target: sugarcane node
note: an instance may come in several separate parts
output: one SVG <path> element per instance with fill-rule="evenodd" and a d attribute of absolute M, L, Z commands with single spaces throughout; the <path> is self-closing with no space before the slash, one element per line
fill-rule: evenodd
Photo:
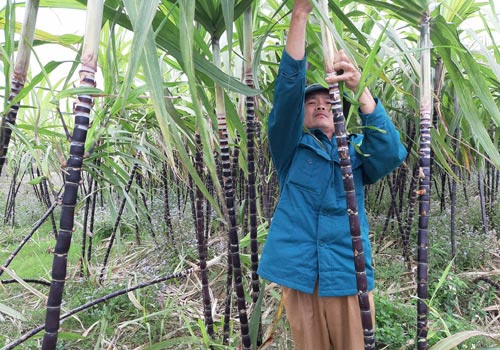
<path fill-rule="evenodd" d="M 421 178 L 425 178 L 425 174 L 423 168 L 421 167 L 419 167 L 419 173 L 418 177 Z"/>
<path fill-rule="evenodd" d="M 419 196 L 422 196 L 426 194 L 426 190 L 424 189 L 419 189 L 414 192 Z"/>

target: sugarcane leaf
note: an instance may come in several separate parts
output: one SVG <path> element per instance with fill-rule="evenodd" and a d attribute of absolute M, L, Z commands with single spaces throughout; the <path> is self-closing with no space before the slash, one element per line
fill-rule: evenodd
<path fill-rule="evenodd" d="M 43 44 L 52 43 L 59 44 L 67 48 L 74 50 L 72 45 L 77 43 L 81 41 L 82 37 L 77 35 L 71 34 L 54 35 L 45 31 L 36 28 L 34 36 L 33 46 L 37 46 Z M 6 21 L 6 17 L 0 16 L 0 27 L 7 27 L 11 29 L 5 33 L 7 34 L 11 32 L 14 33 L 20 33 L 22 28 L 22 24 L 10 21 Z M 8 49 L 9 45 L 5 48 Z"/>
<path fill-rule="evenodd" d="M 24 321 L 25 319 L 23 315 L 19 312 L 12 308 L 2 303 L 0 303 L 0 313 L 11 317 L 19 320 Z"/>
<path fill-rule="evenodd" d="M 455 257 L 450 260 L 450 261 L 441 275 L 437 285 L 434 290 L 430 300 L 428 304 L 431 306 L 433 305 L 433 301 L 436 296 L 437 295 L 439 290 L 443 285 L 447 279 L 451 269 L 454 265 L 454 263 Z"/>
<path fill-rule="evenodd" d="M 225 25 L 227 41 L 228 45 L 227 50 L 230 56 L 232 52 L 233 31 L 234 13 L 234 8 L 235 0 L 221 0 L 221 4 Z M 229 72 L 230 65 L 227 66 L 227 72 Z"/>
<path fill-rule="evenodd" d="M 261 315 L 262 301 L 265 294 L 265 282 L 262 282 L 259 287 L 259 295 L 254 307 L 250 320 L 250 327 L 249 331 L 252 347 L 252 349 L 257 349 L 257 339 L 261 322 Z"/>
<path fill-rule="evenodd" d="M 491 162 L 498 168 L 500 168 L 500 155 L 498 149 L 493 143 L 488 133 L 487 128 L 480 117 L 481 113 L 478 110 L 471 94 L 471 90 L 480 95 L 487 95 L 485 91 L 478 92 L 473 87 L 470 79 L 466 80 L 462 74 L 462 70 L 456 65 L 453 53 L 464 48 L 460 45 L 458 48 L 455 46 L 450 46 L 450 42 L 449 38 L 444 36 L 450 31 L 442 27 L 446 25 L 441 20 L 436 19 L 436 29 L 430 32 L 436 49 L 441 57 L 454 86 L 459 97 L 459 103 L 464 112 L 463 114 L 465 119 L 469 125 L 472 133 L 477 138 L 477 142 L 481 145 L 489 157 Z M 482 79 L 471 79 L 476 81 Z"/>
<path fill-rule="evenodd" d="M 447 44 L 456 49 L 455 52 L 467 73 L 470 78 L 468 80 L 473 88 L 474 93 L 477 95 L 492 118 L 497 126 L 500 126 L 500 111 L 492 97 L 489 91 L 489 89 L 484 79 L 477 79 L 474 77 L 480 77 L 481 73 L 479 66 L 469 50 L 466 49 L 458 36 L 458 33 L 445 22 L 443 17 L 439 16 L 433 22 L 437 29 L 433 33 L 438 39 L 439 44 L 443 45 Z"/>
<path fill-rule="evenodd" d="M 489 0 L 490 8 L 490 14 L 487 19 L 484 15 L 480 14 L 480 19 L 482 20 L 484 29 L 487 32 L 492 44 L 491 48 L 496 58 L 500 60 L 500 51 L 498 43 L 499 38 L 497 33 L 500 33 L 500 20 L 497 15 L 495 15 L 496 12 L 493 0 Z"/>
<path fill-rule="evenodd" d="M 180 0 L 179 5 L 180 9 L 181 47 L 183 61 L 184 71 L 188 79 L 188 84 L 192 99 L 192 106 L 196 116 L 196 130 L 200 134 L 203 150 L 204 161 L 211 176 L 214 184 L 219 184 L 216 168 L 214 154 L 212 150 L 213 137 L 211 137 L 211 130 L 207 120 L 203 117 L 200 105 L 199 92 L 197 86 L 196 77 L 192 58 L 193 56 L 193 32 L 194 28 L 193 24 L 194 20 L 194 2 L 187 0 Z"/>
<path fill-rule="evenodd" d="M 441 340 L 430 348 L 430 350 L 450 350 L 456 348 L 460 344 L 473 337 L 480 336 L 487 337 L 493 339 L 500 346 L 500 334 L 492 334 L 480 331 L 472 330 L 474 331 L 465 331 L 454 334 L 446 338 Z"/>
<path fill-rule="evenodd" d="M 85 10 L 86 6 L 79 2 L 75 0 L 40 0 L 40 7 L 57 8 L 74 9 L 78 9 Z"/>
<path fill-rule="evenodd" d="M 234 134 L 238 134 L 240 138 L 240 143 L 241 147 L 246 147 L 246 135 L 245 126 L 240 117 L 236 109 L 234 104 L 229 100 L 228 96 L 226 96 L 225 101 L 226 117 L 227 123 L 231 126 L 231 130 L 233 130 Z M 233 134 L 233 138 L 235 138 L 234 136 Z"/>
<path fill-rule="evenodd" d="M 70 332 L 59 332 L 58 335 L 58 339 L 63 340 L 81 340 L 85 339 L 85 337 L 79 334 Z"/>
<path fill-rule="evenodd" d="M 335 1 L 329 0 L 329 7 L 333 12 L 336 17 L 344 24 L 349 32 L 352 33 L 362 46 L 369 52 L 372 50 L 366 39 L 365 35 L 364 35 L 358 30 L 356 26 L 349 18 L 349 14 L 347 14 L 339 7 Z"/>
<path fill-rule="evenodd" d="M 177 61 L 182 61 L 182 56 L 180 46 L 180 35 L 178 26 L 165 16 L 161 11 L 157 11 L 153 24 L 153 29 L 156 34 L 153 40 L 159 48 L 176 58 Z M 207 76 L 218 83 L 224 88 L 244 95 L 253 96 L 261 93 L 257 90 L 249 87 L 233 77 L 226 74 L 219 69 L 212 63 L 202 56 L 197 52 L 193 52 L 193 57 L 194 67 L 196 71 Z M 132 26 L 127 16 L 123 13 L 119 12 L 106 1 L 104 8 L 104 18 L 108 20 L 113 20 L 121 26 L 132 31 Z M 241 15 L 244 5 L 250 6 L 251 0 L 245 0 L 235 6 L 235 17 Z M 84 4 L 86 0 L 74 0 Z M 225 30 L 225 26 L 222 26 L 221 33 Z M 223 17 L 219 20 L 223 22 Z"/>
<path fill-rule="evenodd" d="M 239 18 L 244 13 L 246 9 L 254 3 L 254 0 L 236 0 L 236 2 L 233 0 L 228 1 L 233 2 L 233 6 L 232 6 L 234 14 L 233 15 L 233 21 Z M 214 38 L 219 38 L 223 34 L 226 29 L 228 23 L 227 19 L 223 16 L 218 15 L 216 19 L 215 30 L 213 34 Z M 228 6 L 223 4 L 227 0 L 221 0 L 221 6 Z M 224 9 L 221 10 L 224 11 Z"/>
<path fill-rule="evenodd" d="M 39 176 L 34 178 L 33 178 L 29 181 L 27 182 L 31 185 L 37 185 L 41 183 L 45 177 L 43 176 Z"/>
<path fill-rule="evenodd" d="M 447 172 L 449 174 L 455 178 L 455 180 L 459 180 L 453 170 L 451 169 L 450 164 L 457 164 L 458 162 L 453 154 L 454 150 L 451 149 L 444 139 L 445 135 L 443 136 L 434 129 L 431 129 L 431 137 L 432 141 L 431 145 L 434 155 L 439 163 Z"/>
<path fill-rule="evenodd" d="M 136 53 L 143 52 L 145 42 L 151 29 L 151 25 L 156 12 L 158 1 L 146 1 L 140 2 L 133 0 L 124 0 L 125 7 L 128 12 L 133 11 L 141 14 L 141 20 L 133 22 L 134 34 L 132 41 L 130 60 L 127 69 L 126 77 L 122 86 L 122 91 L 123 101 L 126 101 L 139 66 L 141 55 Z M 125 103 L 118 99 L 117 102 L 121 107 L 122 113 L 125 108 Z M 133 6 L 137 7 L 133 10 L 130 8 Z M 111 109 L 115 111 L 117 107 Z"/>
<path fill-rule="evenodd" d="M 400 36 L 392 25 L 388 24 L 385 27 L 385 32 L 387 36 L 396 46 L 399 50 L 399 53 L 396 55 L 403 55 L 406 59 L 412 69 L 411 71 L 407 72 L 407 68 L 403 70 L 403 74 L 415 85 L 418 85 L 415 81 L 414 75 L 420 75 L 420 64 L 415 56 L 416 50 L 412 48 L 408 47 L 407 42 L 403 41 Z M 380 29 L 384 28 L 379 20 L 375 22 L 379 27 Z M 404 63 L 400 63 L 401 67 L 405 67 Z M 380 13 L 379 14 L 380 17 L 384 18 Z"/>
<path fill-rule="evenodd" d="M 101 96 L 107 96 L 102 90 L 98 88 L 81 86 L 82 87 L 71 88 L 60 92 L 55 95 L 55 99 L 58 100 L 65 98 L 72 97 L 74 97 L 78 95 L 90 95 L 96 97 Z"/>
<path fill-rule="evenodd" d="M 495 58 L 491 53 L 489 49 L 478 36 L 475 31 L 471 30 L 467 30 L 467 32 L 473 39 L 481 49 L 480 53 L 487 59 L 488 65 L 488 72 L 491 71 L 495 75 L 494 79 L 490 79 L 494 82 L 500 82 L 500 64 L 498 64 Z M 494 49 L 498 52 L 498 48 L 493 44 Z"/>
<path fill-rule="evenodd" d="M 385 1 L 369 0 L 359 0 L 356 2 L 380 9 L 384 9 L 390 12 L 393 16 L 402 20 L 417 27 L 423 12 L 423 9 L 427 7 L 422 5 L 422 6 L 418 4 L 416 0 L 409 1 L 403 0 L 389 2 Z"/>
<path fill-rule="evenodd" d="M 197 52 L 193 52 L 193 63 L 196 71 L 206 75 L 224 88 L 244 95 L 253 96 L 257 95 L 260 92 L 255 89 L 250 88 L 233 77 L 229 76 L 216 67 L 213 64 L 202 57 Z M 182 61 L 181 52 L 179 41 L 180 34 L 177 26 L 168 21 L 161 29 L 156 38 L 158 46 L 173 56 L 179 61 Z"/>
<path fill-rule="evenodd" d="M 196 16 L 196 21 L 202 25 L 209 33 L 214 33 L 216 29 L 215 21 L 217 17 L 217 12 L 212 0 L 208 0 L 199 2 L 201 1 L 196 2 L 195 12 Z"/>
<path fill-rule="evenodd" d="M 218 211 L 218 213 L 222 218 L 222 214 L 217 204 L 209 193 L 200 177 L 199 177 L 185 148 L 184 141 L 180 138 L 183 134 L 190 137 L 193 137 L 182 132 L 179 124 L 174 121 L 171 112 L 169 114 L 168 99 L 166 103 L 163 93 L 163 84 L 155 44 L 150 31 L 148 37 L 144 44 L 144 52 L 140 59 L 145 72 L 146 81 L 150 89 L 151 97 L 164 141 L 164 151 L 166 152 L 168 160 L 172 169 L 176 169 L 175 158 L 171 150 L 176 149 L 183 164 L 188 170 L 197 186 L 199 186 L 205 196 Z M 139 14 L 136 10 L 136 7 L 131 7 L 132 10 L 130 14 L 133 21 L 140 20 Z M 190 144 L 192 146 L 192 139 Z"/>
<path fill-rule="evenodd" d="M 37 85 L 53 71 L 58 67 L 65 62 L 51 61 L 45 65 L 41 72 L 36 75 L 36 76 L 29 80 L 29 84 L 24 87 L 14 99 L 10 103 L 10 105 L 16 104 L 24 98 L 29 92 L 33 90 L 36 85 Z"/>
<path fill-rule="evenodd" d="M 4 272 L 19 283 L 22 287 L 35 296 L 36 296 L 41 300 L 45 301 L 47 300 L 47 296 L 46 296 L 42 293 L 36 289 L 31 286 L 26 282 L 22 279 L 18 277 L 14 270 L 12 270 L 3 266 L 0 266 L 0 270 Z"/>
<path fill-rule="evenodd" d="M 441 5 L 435 9 L 440 12 L 432 15 L 436 16 L 440 13 L 447 22 L 453 22 L 456 27 L 468 17 L 468 13 L 475 11 L 477 7 L 474 0 L 448 0 L 441 3 Z"/>

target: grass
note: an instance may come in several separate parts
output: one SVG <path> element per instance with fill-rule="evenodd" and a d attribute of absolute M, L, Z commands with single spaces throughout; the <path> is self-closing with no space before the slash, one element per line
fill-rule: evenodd
<path fill-rule="evenodd" d="M 199 276 L 195 273 L 187 277 L 158 284 L 117 297 L 81 312 L 63 322 L 58 344 L 60 349 L 107 349 L 114 346 L 121 349 L 236 349 L 240 339 L 237 316 L 233 310 L 231 322 L 232 328 L 229 347 L 221 345 L 226 272 L 226 257 L 209 269 L 214 313 L 215 340 L 210 340 L 204 329 L 203 314 Z M 457 238 L 457 256 L 453 267 L 447 270 L 450 260 L 448 231 L 442 229 L 448 227 L 449 213 L 431 212 L 429 293 L 432 297 L 430 319 L 429 344 L 434 345 L 440 340 L 462 331 L 477 329 L 489 333 L 499 333 L 499 295 L 489 284 L 475 279 L 479 276 L 487 276 L 498 281 L 498 275 L 491 274 L 500 267 L 500 258 L 496 231 L 500 225 L 497 218 L 492 219 L 491 232 L 485 235 L 481 229 L 476 201 L 471 198 L 469 204 L 460 199 Z M 165 235 L 161 220 L 162 203 L 159 195 L 150 206 L 157 243 L 153 240 L 146 223 L 141 225 L 140 244 L 136 240 L 133 215 L 125 213 L 103 285 L 97 283 L 108 240 L 114 221 L 109 212 L 101 207 L 98 212 L 94 237 L 93 257 L 88 267 L 88 276 L 80 276 L 81 229 L 75 231 L 69 256 L 68 278 L 66 283 L 63 308 L 67 311 L 120 289 L 188 268 L 197 263 L 197 252 L 190 210 L 177 210 L 174 216 L 175 248 Z M 375 293 L 377 349 L 413 349 L 416 337 L 416 285 L 414 279 L 416 265 L 413 259 L 410 272 L 401 257 L 401 248 L 398 234 L 396 230 L 376 237 L 374 242 L 376 277 L 377 281 Z M 47 287 L 32 284 L 29 288 L 16 284 L 0 284 L 0 346 L 20 337 L 23 333 L 44 322 Z M 54 244 L 50 223 L 45 223 L 9 267 L 20 277 L 29 278 L 48 279 L 52 258 L 50 251 Z M 280 288 L 273 284 L 267 284 L 261 310 L 264 333 L 272 338 L 267 349 L 293 349 L 293 343 L 284 313 L 280 308 Z M 15 227 L 3 226 L 0 238 L 0 258 L 3 263 L 40 214 L 29 213 L 23 218 L 18 210 L 18 221 L 26 220 L 24 225 L 19 224 Z M 466 340 L 458 349 L 492 349 L 499 345 L 483 336 Z M 223 255 L 225 251 L 224 237 L 216 235 L 210 240 L 209 258 Z M 384 221 L 384 209 L 371 218 L 373 232 L 380 232 Z M 22 344 L 21 349 L 38 349 L 41 343 L 41 334 Z M 2 312 L 1 305 L 5 305 L 18 312 L 22 319 Z M 413 231 L 410 246 L 415 247 L 416 236 Z M 25 200 L 19 200 L 19 208 L 23 207 Z M 244 282 L 249 290 L 248 279 Z"/>
<path fill-rule="evenodd" d="M 9 267 L 10 270 L 17 271 L 23 274 L 18 277 L 29 278 L 44 279 L 50 282 L 50 271 L 53 258 L 52 252 L 55 244 L 55 238 L 49 234 L 51 227 L 44 225 L 33 236 L 27 243 L 12 262 Z M 17 247 L 19 243 L 12 240 L 12 243 L 3 245 L 0 251 L 0 261 L 4 262 Z M 69 251 L 68 258 L 70 264 L 77 264 L 80 253 L 77 246 L 73 245 Z M 23 237 L 27 233 L 26 230 L 15 230 L 11 234 L 12 236 Z"/>

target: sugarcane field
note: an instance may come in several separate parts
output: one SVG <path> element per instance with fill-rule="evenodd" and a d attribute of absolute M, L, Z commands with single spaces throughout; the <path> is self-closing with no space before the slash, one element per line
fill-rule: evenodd
<path fill-rule="evenodd" d="M 237 350 L 500 349 L 500 3 L 495 0 L 64 0 L 0 0 L 0 210 L 0 349 L 87 350 L 232 349 Z"/>

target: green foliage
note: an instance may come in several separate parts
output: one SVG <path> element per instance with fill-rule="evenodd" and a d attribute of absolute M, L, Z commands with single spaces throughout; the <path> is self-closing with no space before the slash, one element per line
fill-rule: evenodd
<path fill-rule="evenodd" d="M 55 242 L 54 237 L 51 233 L 51 227 L 49 223 L 45 223 L 39 230 L 23 248 L 9 266 L 9 269 L 13 270 L 20 278 L 43 278 L 50 281 L 50 267 L 53 259 L 52 250 Z M 9 256 L 12 251 L 18 246 L 19 241 L 18 237 L 22 237 L 27 234 L 26 230 L 17 229 L 8 234 L 2 235 L 0 239 L 0 263 L 3 264 Z M 73 246 L 68 253 L 69 262 L 75 264 L 78 260 L 79 254 L 77 246 Z M 7 277 L 4 273 L 1 278 Z"/>
<path fill-rule="evenodd" d="M 216 157 L 220 149 L 214 121 L 214 81 L 224 87 L 230 147 L 242 146 L 235 172 L 248 170 L 241 107 L 243 96 L 260 94 L 256 112 L 261 122 L 261 137 L 265 140 L 267 115 L 272 106 L 273 82 L 286 35 L 291 1 L 218 0 L 141 2 L 106 0 L 99 61 L 103 88 L 84 89 L 96 97 L 86 148 L 84 170 L 97 179 L 104 206 L 98 209 L 93 236 L 94 250 L 87 274 L 79 276 L 81 217 L 77 218 L 69 259 L 69 277 L 64 296 L 65 308 L 73 308 L 125 286 L 195 265 L 198 258 L 187 190 L 199 185 L 213 206 L 209 253 L 210 259 L 226 252 L 224 213 L 219 203 L 220 187 L 212 193 L 192 168 L 193 132 L 201 128 L 208 172 L 216 174 Z M 448 172 L 454 162 L 472 174 L 470 182 L 459 175 L 467 188 L 473 187 L 477 168 L 487 154 L 498 167 L 498 132 L 490 126 L 499 120 L 498 103 L 498 15 L 487 19 L 488 11 L 495 12 L 493 1 L 486 2 L 449 0 L 435 5 L 432 16 L 433 63 L 439 54 L 446 65 L 438 125 L 433 131 L 434 166 Z M 211 340 L 206 333 L 196 275 L 112 299 L 64 322 L 59 348 L 104 348 L 117 338 L 120 346 L 156 349 L 181 348 L 237 348 L 239 336 L 238 321 L 231 318 L 231 346 L 220 345 L 222 319 L 215 319 L 216 339 Z M 405 139 L 406 126 L 414 123 L 419 108 L 415 88 L 419 81 L 418 25 L 429 1 L 387 1 L 329 2 L 340 47 L 350 53 L 364 73 L 366 86 L 382 100 Z M 431 344 L 438 344 L 444 337 L 464 339 L 472 334 L 461 331 L 487 327 L 493 316 L 483 308 L 498 301 L 494 289 L 470 276 L 489 269 L 498 253 L 497 242 L 500 225 L 500 201 L 489 207 L 489 233 L 484 234 L 477 193 L 469 193 L 468 201 L 459 195 L 456 240 L 457 255 L 450 271 L 449 209 L 438 212 L 437 198 L 433 198 L 430 235 Z M 70 148 L 62 121 L 72 133 L 72 107 L 74 95 L 83 89 L 68 89 L 78 79 L 74 75 L 78 65 L 81 37 L 70 34 L 52 34 L 37 30 L 33 50 L 50 43 L 73 49 L 68 62 L 51 61 L 31 67 L 27 85 L 18 96 L 21 107 L 9 153 L 7 174 L 27 175 L 35 166 L 40 172 L 33 184 L 44 178 L 55 193 L 61 188 L 61 170 Z M 401 246 L 397 223 L 392 219 L 386 234 L 381 232 L 390 204 L 387 187 L 382 198 L 377 193 L 386 182 L 368 187 L 367 202 L 374 240 L 377 283 L 376 304 L 378 343 L 387 348 L 412 348 L 416 322 L 414 276 L 401 257 Z M 44 322 L 44 287 L 0 286 L 0 316 L 8 321 L 0 323 L 0 344 L 21 335 L 23 331 Z M 9 267 L 21 277 L 49 278 L 54 240 L 51 226 L 46 223 Z M 1 226 L 0 263 L 5 260 L 44 211 L 44 205 L 33 205 L 32 186 L 19 192 L 14 227 Z M 129 169 L 138 161 L 144 176 L 144 187 L 133 186 L 119 230 L 117 249 L 113 249 L 109 277 L 103 287 L 95 282 L 95 274 L 100 268 L 103 251 L 113 227 Z M 5 34 L 0 46 L 4 109 L 9 90 L 16 44 L 13 34 L 21 32 L 12 0 L 0 12 L 0 24 Z M 255 78 L 262 91 L 249 88 L 240 82 L 243 29 L 240 15 L 253 3 L 254 7 Z M 160 174 L 163 163 L 171 170 L 168 190 L 182 197 L 175 211 L 176 195 L 170 196 L 176 245 L 165 234 Z M 322 79 L 322 60 L 316 18 L 312 18 L 307 31 L 308 57 L 312 65 L 307 78 Z M 254 310 L 262 310 L 264 330 L 271 328 L 280 299 L 279 288 L 270 285 Z M 225 295 L 225 264 L 220 264 L 209 271 L 217 316 Z M 290 332 L 284 317 L 278 318 L 272 346 L 278 349 L 291 349 Z M 249 240 L 245 230 L 245 208 L 240 200 L 241 249 L 248 252 Z M 84 9 L 86 0 L 50 1 L 48 6 Z M 222 67 L 212 64 L 211 40 L 220 39 Z M 466 340 L 466 347 L 489 346 L 483 336 Z M 267 226 L 260 214 L 258 240 L 262 244 L 268 232 Z M 471 29 L 463 26 L 478 13 L 484 24 Z M 411 259 L 415 253 L 416 217 L 410 239 Z M 451 135 L 455 126 L 460 129 L 457 155 Z M 418 133 L 410 146 L 409 167 L 413 165 Z M 157 241 L 153 241 L 146 213 L 151 215 Z M 27 348 L 39 348 L 39 337 L 27 343 Z M 135 242 L 135 224 L 139 224 L 141 244 Z M 86 200 L 82 195 L 76 209 L 79 216 Z M 152 203 L 148 209 L 141 204 L 143 194 Z M 242 254 L 243 267 L 248 271 L 249 257 Z M 492 44 L 477 37 L 484 31 Z M 243 285 L 249 287 L 249 275 L 244 276 Z M 402 213 L 405 219 L 407 200 L 405 196 Z M 6 194 L 1 192 L 0 203 L 6 203 Z M 459 96 L 457 111 L 453 97 Z M 242 189 L 245 182 L 235 180 Z M 141 150 L 140 160 L 133 156 Z"/>
<path fill-rule="evenodd" d="M 402 302 L 394 297 L 381 295 L 380 293 L 375 293 L 376 333 L 378 347 L 389 346 L 394 349 L 400 349 L 408 347 L 416 336 L 416 330 L 414 326 L 417 315 L 414 303 Z"/>

